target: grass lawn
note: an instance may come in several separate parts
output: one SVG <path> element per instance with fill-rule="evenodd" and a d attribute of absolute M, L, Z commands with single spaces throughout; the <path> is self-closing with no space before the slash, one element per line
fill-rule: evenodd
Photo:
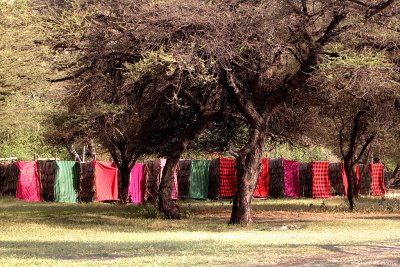
<path fill-rule="evenodd" d="M 0 197 L 0 266 L 193 266 L 233 266 L 395 266 L 400 265 L 400 198 L 361 198 L 357 200 L 357 211 L 347 212 L 347 204 L 343 198 L 332 198 L 328 200 L 296 199 L 256 200 L 254 204 L 254 223 L 251 227 L 230 226 L 226 224 L 229 217 L 231 204 L 227 201 L 180 201 L 184 219 L 177 221 L 166 220 L 151 207 L 96 203 L 80 204 L 42 203 L 28 203 L 7 197 Z"/>

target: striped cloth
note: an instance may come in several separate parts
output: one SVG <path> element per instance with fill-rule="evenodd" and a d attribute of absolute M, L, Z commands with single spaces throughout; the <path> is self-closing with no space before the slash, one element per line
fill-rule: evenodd
<path fill-rule="evenodd" d="M 209 178 L 209 161 L 207 160 L 192 160 L 191 162 L 190 173 L 190 181 L 189 194 L 189 198 L 198 199 L 206 199 L 208 194 Z"/>
<path fill-rule="evenodd" d="M 284 195 L 288 197 L 300 197 L 300 186 L 299 167 L 299 163 L 298 161 L 290 160 L 284 160 L 283 164 L 284 172 Z"/>
<path fill-rule="evenodd" d="M 348 181 L 346 173 L 344 167 L 344 163 L 341 163 L 342 177 L 343 181 L 344 195 L 347 196 L 348 190 Z M 357 189 L 360 181 L 360 175 L 359 168 L 358 164 L 356 165 L 355 166 L 355 172 L 354 174 L 354 169 L 352 174 L 355 175 L 354 187 L 355 191 Z M 358 194 L 358 192 L 353 192 L 356 194 Z"/>
<path fill-rule="evenodd" d="M 144 175 L 144 164 L 142 163 L 135 163 L 135 164 L 131 171 L 130 176 L 130 182 L 128 187 L 128 191 L 127 202 L 131 203 L 138 204 L 142 203 L 145 187 L 144 189 L 145 184 Z"/>
<path fill-rule="evenodd" d="M 310 163 L 310 168 L 312 179 L 312 197 L 315 198 L 329 198 L 331 195 L 330 191 L 329 172 L 329 162 L 327 161 L 314 161 Z"/>
<path fill-rule="evenodd" d="M 374 164 L 369 164 L 369 168 L 371 179 L 371 195 L 376 196 L 381 196 L 385 195 L 384 175 L 384 165 L 380 163 L 376 163 Z"/>
<path fill-rule="evenodd" d="M 95 186 L 96 190 L 95 193 L 96 197 L 96 201 L 101 201 L 118 200 L 118 178 L 117 180 L 118 173 L 115 164 L 111 162 L 107 162 L 93 161 L 92 164 L 94 168 L 94 174 Z"/>
<path fill-rule="evenodd" d="M 16 191 L 16 198 L 22 200 L 33 202 L 40 202 L 40 192 L 39 179 L 38 175 L 36 162 L 34 161 L 27 162 L 23 161 L 19 161 L 15 163 L 19 171 L 18 181 Z"/>
<path fill-rule="evenodd" d="M 268 160 L 267 158 L 262 158 L 261 161 L 262 168 L 259 176 L 256 188 L 253 194 L 253 197 L 260 197 L 258 198 L 268 197 L 269 179 Z"/>
<path fill-rule="evenodd" d="M 236 192 L 237 180 L 234 159 L 230 158 L 219 158 L 219 197 L 226 198 L 230 198 L 234 196 Z"/>
<path fill-rule="evenodd" d="M 55 171 L 54 194 L 54 198 L 55 202 L 73 203 L 77 203 L 78 181 L 78 174 L 79 172 L 78 167 L 75 161 L 55 161 L 54 165 L 55 167 Z"/>

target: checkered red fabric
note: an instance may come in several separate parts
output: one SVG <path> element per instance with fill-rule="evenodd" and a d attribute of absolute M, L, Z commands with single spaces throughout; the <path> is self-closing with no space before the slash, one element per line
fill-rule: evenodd
<path fill-rule="evenodd" d="M 234 159 L 230 158 L 219 158 L 219 181 L 220 185 L 219 190 L 219 197 L 229 198 L 234 196 L 236 192 L 237 181 L 236 172 L 234 164 Z"/>
<path fill-rule="evenodd" d="M 341 163 L 342 176 L 343 182 L 344 191 L 344 195 L 347 196 L 348 188 L 348 183 L 347 176 L 345 172 L 344 165 L 344 163 Z M 355 165 L 355 181 L 354 188 L 358 188 L 358 183 L 359 185 L 360 179 L 359 166 L 357 165 Z M 355 192 L 356 194 L 359 192 Z M 354 172 L 354 170 L 352 171 Z M 352 174 L 354 175 L 354 173 Z"/>
<path fill-rule="evenodd" d="M 254 192 L 253 197 L 266 197 L 268 196 L 269 180 L 268 161 L 268 159 L 267 158 L 263 158 L 262 160 L 261 158 L 262 169 L 260 175 L 258 179 L 257 186 Z"/>
<path fill-rule="evenodd" d="M 329 198 L 331 195 L 330 191 L 329 172 L 329 162 L 327 161 L 315 161 L 310 163 L 310 168 L 312 179 L 312 197 L 315 198 Z"/>
<path fill-rule="evenodd" d="M 383 164 L 379 163 L 375 163 L 377 164 L 369 164 L 369 168 L 371 179 L 371 195 L 376 196 L 381 196 L 385 195 L 384 175 L 383 168 Z"/>

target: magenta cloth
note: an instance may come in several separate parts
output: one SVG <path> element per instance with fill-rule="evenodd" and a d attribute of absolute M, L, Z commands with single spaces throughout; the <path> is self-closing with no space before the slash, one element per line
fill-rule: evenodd
<path fill-rule="evenodd" d="M 93 161 L 92 164 L 94 167 L 94 176 L 96 192 L 96 201 L 118 200 L 118 172 L 115 164 L 111 162 L 107 162 Z"/>
<path fill-rule="evenodd" d="M 40 202 L 40 190 L 39 181 L 36 162 L 34 161 L 28 162 L 20 161 L 15 163 L 19 171 L 18 181 L 16 191 L 16 198 L 22 200 L 33 202 Z"/>
<path fill-rule="evenodd" d="M 290 160 L 284 160 L 283 162 L 284 174 L 284 195 L 290 197 L 296 197 L 296 198 L 300 197 L 300 186 L 299 167 L 299 163 L 298 161 Z"/>
<path fill-rule="evenodd" d="M 173 177 L 174 181 L 173 182 L 173 186 L 172 190 L 171 199 L 176 200 L 178 199 L 178 191 L 177 174 L 177 166 L 175 166 L 174 169 Z M 160 172 L 159 180 L 161 181 L 162 174 L 166 163 L 166 159 L 161 159 L 159 160 Z"/>
<path fill-rule="evenodd" d="M 128 197 L 127 201 L 131 203 L 138 204 L 142 203 L 143 199 L 144 189 L 145 185 L 144 172 L 143 170 L 144 164 L 140 163 L 136 163 L 132 169 L 130 175 L 130 183 L 128 189 Z"/>

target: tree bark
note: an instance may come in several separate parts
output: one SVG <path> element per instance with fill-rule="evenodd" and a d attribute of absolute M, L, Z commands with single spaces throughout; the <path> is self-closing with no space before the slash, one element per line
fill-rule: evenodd
<path fill-rule="evenodd" d="M 160 186 L 159 203 L 159 207 L 162 212 L 170 219 L 180 219 L 181 217 L 180 211 L 178 206 L 172 198 L 172 192 L 174 180 L 174 171 L 179 161 L 180 156 L 182 151 L 178 151 L 167 158 L 166 164 L 163 170 L 161 182 Z"/>
<path fill-rule="evenodd" d="M 348 185 L 347 196 L 349 203 L 349 209 L 352 210 L 354 209 L 354 179 L 352 170 L 353 166 L 354 165 L 350 162 L 352 161 L 346 157 L 344 159 L 344 167 L 347 178 Z"/>
<path fill-rule="evenodd" d="M 69 153 L 73 159 L 73 160 L 81 162 L 81 158 L 75 149 L 73 143 L 69 141 L 67 141 L 66 140 L 65 145 Z"/>
<path fill-rule="evenodd" d="M 231 217 L 229 223 L 234 225 L 238 224 L 246 226 L 252 223 L 252 215 L 251 217 L 253 195 L 261 169 L 261 165 L 260 164 L 263 151 L 263 147 L 266 134 L 266 130 L 262 131 L 256 130 L 251 130 L 249 140 L 246 146 L 240 151 L 239 156 L 236 161 L 237 179 L 237 191 L 234 198 L 233 203 Z"/>
<path fill-rule="evenodd" d="M 121 181 L 121 183 L 119 189 L 119 198 L 121 202 L 126 203 L 127 203 L 128 199 L 128 190 L 130 179 L 130 173 L 135 163 L 135 161 L 131 162 L 122 162 L 118 167 L 120 175 Z"/>

